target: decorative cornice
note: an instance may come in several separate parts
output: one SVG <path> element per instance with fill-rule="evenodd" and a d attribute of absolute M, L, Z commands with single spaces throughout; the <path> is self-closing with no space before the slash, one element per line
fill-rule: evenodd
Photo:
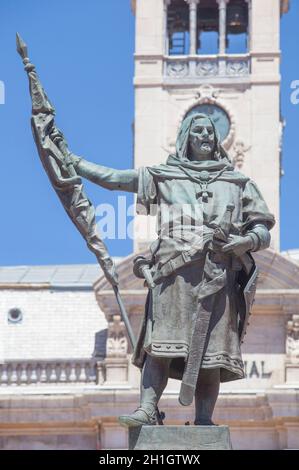
<path fill-rule="evenodd" d="M 20 283 L 22 282 L 16 283 L 10 283 L 6 282 L 4 283 L 0 283 L 0 290 L 39 290 L 44 289 L 48 290 L 52 288 L 50 283 Z"/>
<path fill-rule="evenodd" d="M 6 282 L 4 283 L 0 283 L 0 290 L 48 290 L 55 291 L 53 290 L 66 291 L 92 291 L 93 289 L 92 284 L 85 283 L 79 284 L 80 283 L 73 284 L 71 283 L 67 284 L 37 283 L 30 283 L 14 282 L 10 283 Z"/>
<path fill-rule="evenodd" d="M 288 0 L 281 0 L 280 6 L 281 14 L 284 14 L 288 12 L 290 7 L 290 1 Z M 134 15 L 136 14 L 136 1 L 138 0 L 131 0 L 131 9 Z M 185 0 L 187 3 L 194 2 L 194 1 L 194 0 Z M 196 1 L 198 4 L 198 0 L 195 0 L 195 3 Z"/>
<path fill-rule="evenodd" d="M 166 57 L 162 54 L 149 54 L 145 53 L 145 54 L 134 53 L 134 59 L 137 60 L 152 60 L 159 61 L 157 60 L 162 60 Z"/>

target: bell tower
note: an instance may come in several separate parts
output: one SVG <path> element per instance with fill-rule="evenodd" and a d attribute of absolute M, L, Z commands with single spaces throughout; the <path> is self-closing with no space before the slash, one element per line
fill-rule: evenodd
<path fill-rule="evenodd" d="M 219 130 L 223 144 L 228 151 L 237 169 L 253 179 L 258 185 L 277 221 L 272 233 L 272 247 L 279 251 L 279 198 L 280 188 L 282 123 L 280 113 L 280 16 L 288 10 L 289 4 L 287 0 L 131 0 L 136 19 L 136 39 L 134 84 L 135 88 L 134 164 L 136 168 L 165 162 L 168 153 L 174 150 L 176 134 L 182 119 L 188 114 L 199 110 L 211 116 Z M 145 242 L 154 238 L 154 226 L 149 233 L 144 216 L 137 216 L 135 223 L 135 251 L 143 246 Z M 145 241 L 145 231 L 148 235 Z"/>

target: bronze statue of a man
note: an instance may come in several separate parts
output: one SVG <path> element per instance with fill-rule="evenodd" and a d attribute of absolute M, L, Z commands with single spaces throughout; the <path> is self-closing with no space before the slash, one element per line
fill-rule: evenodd
<path fill-rule="evenodd" d="M 226 152 L 221 144 L 218 132 L 212 120 L 200 113 L 184 118 L 178 134 L 175 153 L 170 155 L 164 164 L 125 170 L 118 170 L 91 163 L 72 155 L 72 161 L 77 174 L 111 190 L 120 190 L 137 193 L 137 203 L 144 207 L 146 214 L 150 214 L 152 205 L 158 210 L 158 238 L 151 246 L 150 269 L 154 284 L 149 290 L 146 303 L 144 319 L 132 360 L 135 365 L 142 369 L 140 406 L 131 415 L 120 416 L 120 423 L 129 426 L 157 423 L 156 408 L 169 377 L 182 380 L 179 400 L 182 405 L 189 405 L 195 396 L 195 425 L 213 425 L 212 416 L 219 391 L 219 383 L 244 378 L 244 370 L 240 349 L 254 296 L 257 272 L 253 258 L 250 253 L 270 247 L 270 231 L 274 224 L 274 219 L 255 183 L 234 169 Z"/>
<path fill-rule="evenodd" d="M 169 377 L 181 380 L 179 400 L 182 405 L 190 405 L 195 397 L 195 425 L 213 425 L 212 416 L 219 391 L 219 383 L 244 378 L 244 370 L 240 349 L 255 293 L 257 270 L 251 253 L 269 247 L 271 230 L 275 221 L 255 183 L 234 169 L 223 146 L 213 121 L 203 114 L 188 116 L 183 120 L 177 138 L 175 154 L 170 154 L 165 164 L 125 170 L 118 170 L 91 163 L 70 153 L 63 135 L 56 127 L 54 119 L 55 112 L 36 74 L 35 66 L 29 61 L 26 43 L 17 34 L 17 48 L 27 72 L 32 103 L 32 128 L 39 155 L 51 182 L 67 213 L 85 239 L 89 248 L 96 256 L 116 294 L 121 311 L 124 312 L 117 288 L 118 280 L 114 264 L 96 230 L 94 209 L 84 190 L 80 176 L 111 190 L 120 190 L 137 193 L 137 202 L 146 214 L 157 213 L 157 239 L 150 246 L 151 258 L 146 260 L 148 292 L 144 318 L 132 359 L 133 363 L 142 370 L 140 407 L 131 414 L 120 417 L 120 423 L 129 426 L 156 423 L 158 402 L 166 386 Z M 133 335 L 129 322 L 123 313 L 130 339 Z"/>

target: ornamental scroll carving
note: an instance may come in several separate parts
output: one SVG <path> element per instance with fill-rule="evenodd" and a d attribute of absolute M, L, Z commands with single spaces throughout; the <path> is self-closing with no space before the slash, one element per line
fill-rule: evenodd
<path fill-rule="evenodd" d="M 239 61 L 233 60 L 235 61 L 229 60 L 228 60 L 226 64 L 226 74 L 229 76 L 245 76 L 249 74 L 249 65 L 248 61 L 243 60 Z"/>
<path fill-rule="evenodd" d="M 107 340 L 106 349 L 107 358 L 126 358 L 128 349 L 128 342 L 125 333 L 126 329 L 124 323 L 121 319 L 120 315 L 114 315 L 112 319 L 108 324 L 108 336 Z"/>
<path fill-rule="evenodd" d="M 245 154 L 250 150 L 251 146 L 246 147 L 243 141 L 239 140 L 237 140 L 234 145 L 233 148 L 233 156 L 232 161 L 235 168 L 240 169 L 243 167 L 244 162 L 245 158 Z"/>
<path fill-rule="evenodd" d="M 218 63 L 214 61 L 208 60 L 204 61 L 200 61 L 197 66 L 196 71 L 197 75 L 202 77 L 217 76 L 219 72 L 218 67 Z"/>
<path fill-rule="evenodd" d="M 169 62 L 167 66 L 167 75 L 171 77 L 181 78 L 187 76 L 189 72 L 189 67 L 187 62 L 177 61 L 172 61 L 174 62 Z"/>

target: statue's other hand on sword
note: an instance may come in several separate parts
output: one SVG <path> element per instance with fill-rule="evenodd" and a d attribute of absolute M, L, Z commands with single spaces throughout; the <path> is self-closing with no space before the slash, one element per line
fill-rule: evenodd
<path fill-rule="evenodd" d="M 247 252 L 253 249 L 254 245 L 253 239 L 249 236 L 229 235 L 227 241 L 228 242 L 223 245 L 221 249 L 222 253 L 229 254 L 233 254 L 239 257 L 246 253 Z"/>

